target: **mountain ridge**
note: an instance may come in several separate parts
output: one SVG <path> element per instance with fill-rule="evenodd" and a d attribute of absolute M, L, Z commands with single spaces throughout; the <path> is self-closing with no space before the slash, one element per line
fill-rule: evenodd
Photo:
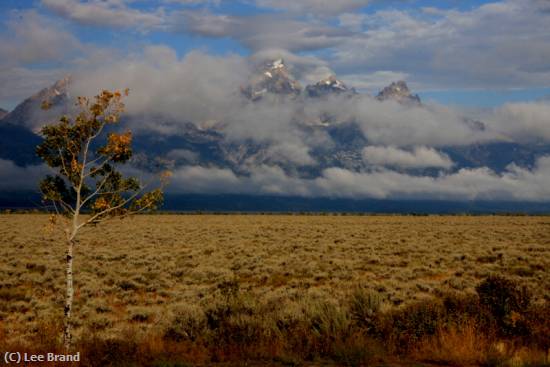
<path fill-rule="evenodd" d="M 223 129 L 223 121 L 214 127 L 203 126 L 192 121 L 165 121 L 177 126 L 178 132 L 174 135 L 165 135 L 151 131 L 135 131 L 133 144 L 135 153 L 132 162 L 135 168 L 151 172 L 164 168 L 173 169 L 188 166 L 228 169 L 237 175 L 249 175 L 251 166 L 279 167 L 288 176 L 308 179 L 319 177 L 326 168 L 339 168 L 357 172 L 369 172 L 380 168 L 366 161 L 363 150 L 370 146 L 380 147 L 370 139 L 355 121 L 336 121 L 330 116 L 318 116 L 320 123 L 310 123 L 298 120 L 299 114 L 292 123 L 296 133 L 306 136 L 326 136 L 330 143 L 317 145 L 306 152 L 310 159 L 293 160 L 279 153 L 280 147 L 271 142 L 245 138 L 239 139 L 229 138 Z M 276 95 L 283 102 L 288 98 L 300 106 L 317 101 L 324 103 L 323 98 L 334 95 L 352 98 L 361 95 L 353 87 L 349 87 L 332 75 L 304 88 L 294 79 L 283 59 L 279 59 L 261 64 L 250 78 L 249 84 L 240 88 L 242 96 L 253 104 L 262 100 L 266 103 L 271 103 L 267 95 Z M 69 87 L 72 78 L 67 77 L 27 98 L 0 121 L 1 159 L 11 160 L 21 167 L 40 163 L 33 151 L 41 138 L 29 128 L 28 118 L 32 118 L 44 99 L 56 107 L 56 112 L 66 110 L 70 104 Z M 487 167 L 497 173 L 504 172 L 511 163 L 531 168 L 538 157 L 550 153 L 550 145 L 534 146 L 512 142 L 488 142 L 457 146 L 442 146 L 432 152 L 446 155 L 456 163 L 451 170 L 455 172 L 463 168 L 474 168 Z M 384 88 L 375 96 L 369 96 L 373 101 L 383 103 L 390 100 L 419 109 L 427 108 L 416 94 L 412 93 L 405 81 L 396 81 Z M 414 166 L 392 167 L 394 172 L 437 177 L 442 170 L 433 167 Z M 464 118 L 462 122 L 467 128 L 480 133 L 486 130 L 484 122 Z M 408 159 L 414 158 L 414 146 L 407 146 L 392 150 Z M 122 119 L 119 129 L 131 129 L 134 116 L 128 115 Z M 165 117 L 159 116 L 154 119 L 163 124 Z"/>

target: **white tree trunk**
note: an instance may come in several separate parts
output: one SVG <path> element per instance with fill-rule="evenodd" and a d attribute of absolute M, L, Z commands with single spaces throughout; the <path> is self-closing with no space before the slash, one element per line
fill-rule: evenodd
<path fill-rule="evenodd" d="M 73 287 L 73 275 L 72 270 L 73 266 L 73 241 L 72 239 L 68 241 L 67 255 L 66 258 L 66 292 L 64 312 L 64 332 L 63 336 L 64 346 L 66 350 L 70 350 L 72 337 L 71 330 L 71 314 L 73 299 L 74 290 Z"/>

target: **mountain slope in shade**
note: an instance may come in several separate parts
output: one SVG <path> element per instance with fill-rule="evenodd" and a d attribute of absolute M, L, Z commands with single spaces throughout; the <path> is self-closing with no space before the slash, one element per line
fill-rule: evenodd
<path fill-rule="evenodd" d="M 18 105 L 15 109 L 4 116 L 1 123 L 6 123 L 14 125 L 32 127 L 40 114 L 42 113 L 41 107 L 44 102 L 48 102 L 53 110 L 54 109 L 61 114 L 65 112 L 68 106 L 69 97 L 68 96 L 68 88 L 70 81 L 70 77 L 65 77 L 49 87 L 45 88 L 28 98 Z"/>
<path fill-rule="evenodd" d="M 1 108 L 0 109 L 0 120 L 4 118 L 9 112 L 8 111 Z"/>
<path fill-rule="evenodd" d="M 35 153 L 36 146 L 43 140 L 40 137 L 25 127 L 2 122 L 0 120 L 0 159 L 11 160 L 17 165 L 22 166 L 31 165 L 40 163 L 40 159 Z"/>

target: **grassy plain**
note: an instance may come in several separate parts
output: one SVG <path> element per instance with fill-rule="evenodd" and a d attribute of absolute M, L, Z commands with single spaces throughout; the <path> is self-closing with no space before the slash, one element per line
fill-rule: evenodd
<path fill-rule="evenodd" d="M 442 331 L 437 324 L 425 339 L 420 333 L 412 348 L 385 347 L 384 320 L 372 327 L 371 315 L 388 315 L 451 294 L 460 297 L 475 294 L 477 285 L 490 275 L 500 275 L 527 287 L 532 294 L 531 305 L 547 310 L 550 302 L 550 217 L 512 216 L 340 216 L 256 215 L 144 215 L 112 222 L 86 230 L 75 248 L 74 272 L 76 289 L 74 311 L 76 340 L 107 340 L 130 336 L 149 340 L 148 350 L 169 349 L 168 360 L 182 354 L 185 362 L 195 364 L 239 358 L 265 359 L 291 365 L 327 356 L 341 364 L 364 365 L 367 360 L 384 361 L 388 354 L 405 353 L 405 358 L 461 365 L 486 363 L 489 351 L 478 356 L 485 342 L 487 350 L 500 350 L 497 337 L 479 334 L 477 326 L 468 321 L 458 322 Z M 60 233 L 47 231 L 47 215 L 0 214 L 0 347 L 32 348 L 41 343 L 56 348 L 58 342 L 39 335 L 57 335 L 63 309 L 64 283 L 64 243 Z M 308 319 L 316 337 L 335 335 L 346 329 L 342 350 L 338 350 L 338 341 L 311 341 L 315 345 L 287 347 L 278 337 L 301 321 Z M 253 351 L 227 349 L 223 352 L 213 352 L 207 341 L 230 316 L 237 329 L 225 328 L 222 338 L 229 346 L 233 330 L 246 342 L 263 339 L 270 341 L 253 347 Z M 524 354 L 541 365 L 548 362 L 546 339 L 538 342 L 535 352 L 519 348 L 512 340 L 502 364 Z M 469 349 L 453 357 L 445 351 L 445 343 Z M 362 340 L 357 333 L 364 328 L 367 337 L 350 352 L 347 340 Z M 543 319 L 542 324 L 550 330 L 549 319 Z M 365 345 L 370 346 L 370 355 L 365 355 Z M 358 321 L 362 329 L 349 326 Z M 331 351 L 324 350 L 326 342 Z"/>

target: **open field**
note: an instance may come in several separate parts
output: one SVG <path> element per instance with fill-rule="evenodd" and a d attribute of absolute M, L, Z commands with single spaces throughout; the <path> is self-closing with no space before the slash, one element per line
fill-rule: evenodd
<path fill-rule="evenodd" d="M 251 325 L 269 322 L 269 338 L 309 315 L 323 316 L 331 312 L 342 318 L 339 322 L 330 321 L 327 336 L 356 321 L 358 299 L 371 306 L 362 317 L 367 332 L 374 313 L 385 315 L 452 294 L 458 296 L 476 294 L 476 286 L 490 275 L 501 275 L 528 287 L 532 295 L 530 306 L 548 310 L 550 293 L 550 217 L 458 216 L 371 216 L 195 215 L 144 215 L 86 230 L 75 249 L 75 335 L 78 341 L 92 337 L 104 340 L 129 335 L 155 335 L 175 343 L 186 343 L 187 358 L 196 362 L 229 360 L 230 351 L 212 358 L 205 341 L 223 320 L 229 304 L 239 308 L 238 325 L 247 325 L 245 338 L 259 339 Z M 60 234 L 47 229 L 47 215 L 0 215 L 0 344 L 27 348 L 37 344 L 38 334 L 57 329 L 63 310 L 64 282 L 64 243 Z M 454 336 L 456 344 L 472 343 L 472 351 L 481 345 L 471 324 L 456 322 L 456 328 L 446 328 L 447 338 Z M 284 345 L 273 343 L 254 348 L 260 359 L 269 354 L 290 356 Z M 407 355 L 423 360 L 438 360 L 434 356 L 426 357 L 422 344 L 431 340 L 419 338 Z M 537 339 L 537 346 L 529 357 L 548 363 L 546 339 Z M 386 353 L 373 340 L 372 355 Z M 203 347 L 190 352 L 190 345 L 199 341 Z M 474 357 L 467 364 L 479 364 L 483 356 Z M 549 319 L 542 319 L 542 326 L 550 330 Z M 440 330 L 436 327 L 428 336 L 437 337 Z M 339 361 L 349 364 L 350 356 Z M 54 348 L 57 341 L 48 340 Z"/>

